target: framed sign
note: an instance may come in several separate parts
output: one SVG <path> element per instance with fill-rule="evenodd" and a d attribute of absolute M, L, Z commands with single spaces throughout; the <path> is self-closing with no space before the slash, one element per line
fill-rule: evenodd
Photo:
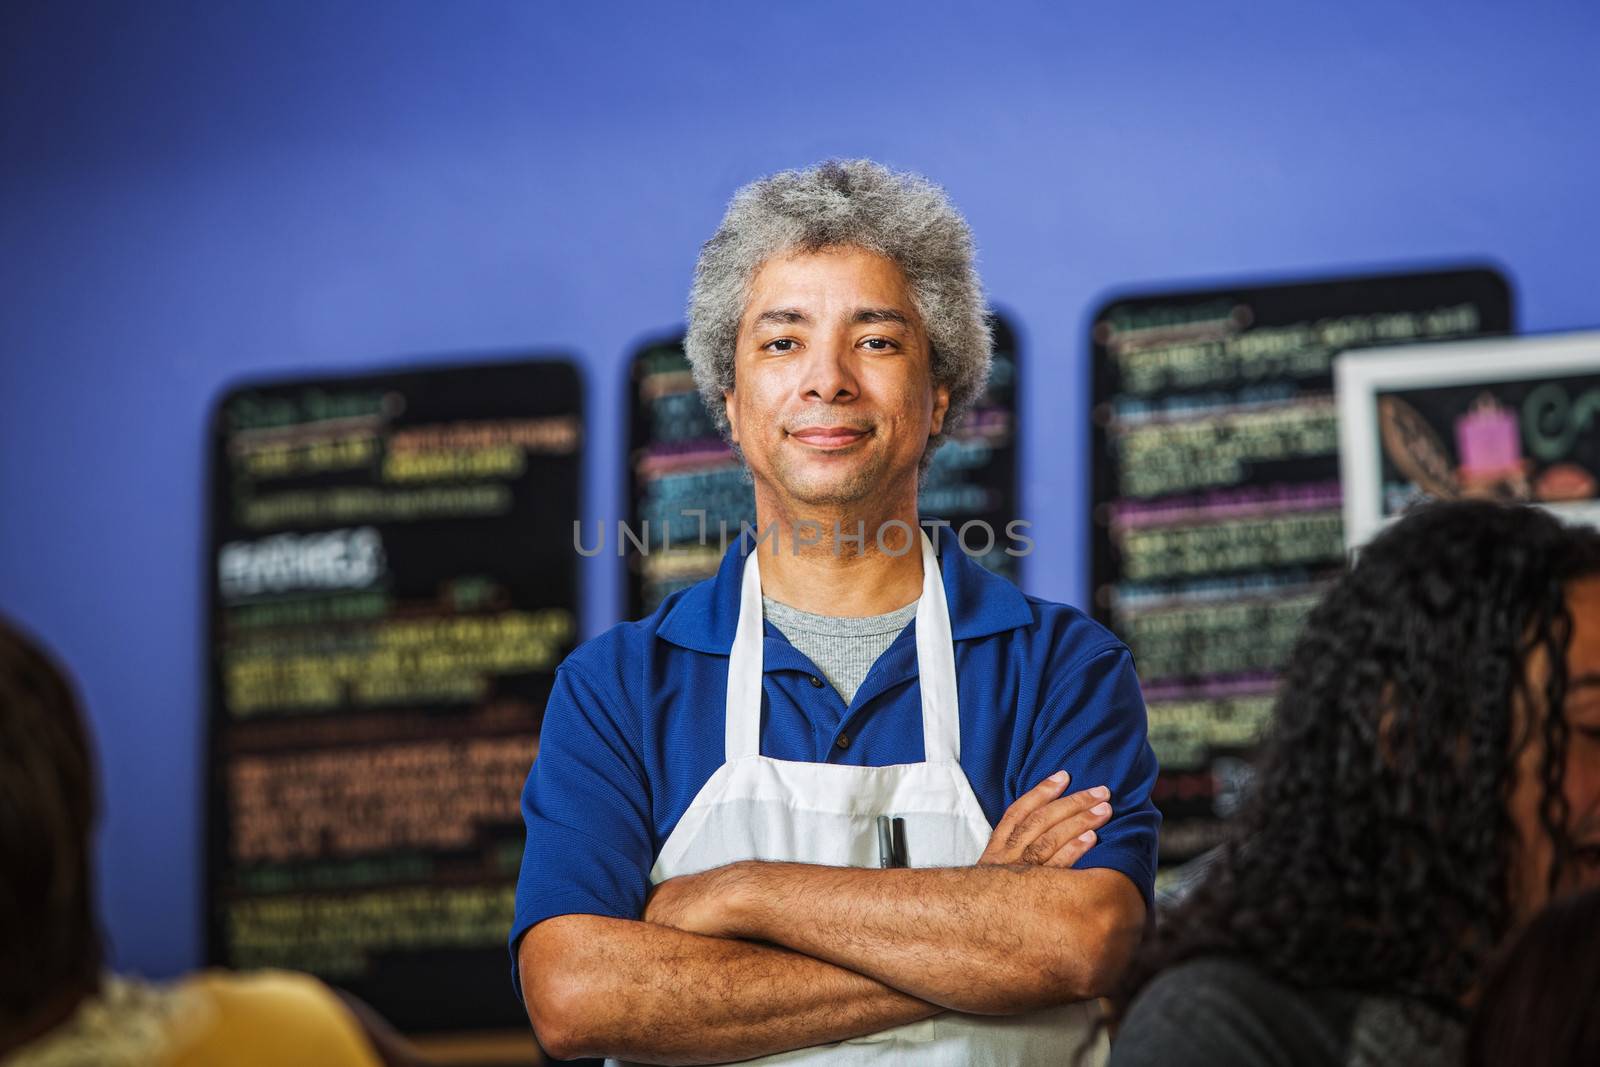
<path fill-rule="evenodd" d="M 1346 539 L 1357 547 L 1413 504 L 1426 499 L 1478 498 L 1542 504 L 1571 521 L 1600 523 L 1600 331 L 1583 333 L 1488 340 L 1436 346 L 1421 352 L 1403 348 L 1374 349 L 1340 357 L 1336 364 Z"/>

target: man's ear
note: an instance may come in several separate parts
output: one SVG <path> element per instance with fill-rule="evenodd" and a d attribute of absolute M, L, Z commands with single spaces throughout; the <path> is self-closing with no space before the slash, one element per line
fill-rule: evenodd
<path fill-rule="evenodd" d="M 950 404 L 950 391 L 947 385 L 939 384 L 934 386 L 933 393 L 934 400 L 931 420 L 930 437 L 941 432 L 945 416 Z"/>
<path fill-rule="evenodd" d="M 729 426 L 729 434 L 731 442 L 735 445 L 739 444 L 739 437 L 736 411 L 735 392 L 732 388 L 723 391 L 723 399 L 725 415 Z"/>

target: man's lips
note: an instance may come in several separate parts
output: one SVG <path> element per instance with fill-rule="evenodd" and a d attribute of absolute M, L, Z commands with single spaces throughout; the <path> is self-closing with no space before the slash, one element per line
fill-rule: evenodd
<path fill-rule="evenodd" d="M 814 426 L 792 431 L 791 435 L 814 447 L 823 448 L 840 448 L 856 442 L 869 434 L 869 430 L 846 426 Z"/>

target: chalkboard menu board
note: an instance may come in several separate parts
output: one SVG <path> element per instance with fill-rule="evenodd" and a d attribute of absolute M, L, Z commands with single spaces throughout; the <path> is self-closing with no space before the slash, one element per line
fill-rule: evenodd
<path fill-rule="evenodd" d="M 510 984 L 506 941 L 523 844 L 519 800 L 556 665 L 575 644 L 578 582 L 571 527 L 577 512 L 583 430 L 580 381 L 567 361 L 527 361 L 241 386 L 222 397 L 213 416 L 211 461 L 208 956 L 233 967 L 281 966 L 309 971 L 363 998 L 410 1032 L 526 1027 Z"/>
<path fill-rule="evenodd" d="M 1600 331 L 1577 334 L 1468 341 L 1419 352 L 1409 347 L 1376 349 L 1341 356 L 1336 364 L 1347 543 L 1358 546 L 1408 508 L 1424 500 L 1469 498 L 1541 504 L 1570 522 L 1600 523 L 1600 357 Z"/>
<path fill-rule="evenodd" d="M 1304 616 L 1343 563 L 1344 543 L 1332 360 L 1340 350 L 1508 332 L 1513 327 L 1509 289 L 1492 270 L 1461 270 L 1122 297 L 1104 304 L 1093 317 L 1093 495 L 1091 545 L 1094 610 L 1133 650 L 1147 702 L 1151 743 L 1163 768 L 1153 796 L 1164 815 L 1160 860 L 1167 866 L 1192 858 L 1217 843 L 1248 779 L 1250 752 L 1268 718 L 1276 680 Z"/>
<path fill-rule="evenodd" d="M 629 517 L 626 524 L 634 540 L 615 539 L 615 549 L 625 557 L 627 610 L 630 619 L 645 616 L 668 594 L 715 574 L 725 544 L 737 536 L 742 523 L 755 523 L 754 494 L 741 465 L 717 431 L 703 405 L 683 351 L 681 334 L 644 346 L 634 357 L 630 384 Z M 919 494 L 919 516 L 947 520 L 957 529 L 967 522 L 984 521 L 994 533 L 993 546 L 977 526 L 963 543 L 976 560 L 995 572 L 1016 582 L 1019 558 L 1005 552 L 1019 543 L 1008 536 L 1006 525 L 1018 516 L 1016 418 L 1018 359 L 1015 331 L 997 314 L 991 320 L 994 339 L 993 363 L 987 391 L 937 452 Z"/>

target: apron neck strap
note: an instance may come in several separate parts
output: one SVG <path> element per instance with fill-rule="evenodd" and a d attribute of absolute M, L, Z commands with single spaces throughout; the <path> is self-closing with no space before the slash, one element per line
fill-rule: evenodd
<path fill-rule="evenodd" d="M 759 543 L 752 546 L 745 559 L 741 583 L 740 608 L 730 657 L 725 710 L 725 757 L 728 762 L 744 757 L 758 755 L 762 701 L 764 618 L 758 560 L 760 548 Z"/>
<path fill-rule="evenodd" d="M 956 761 L 959 757 L 960 738 L 957 683 L 953 651 L 953 641 L 947 602 L 938 560 L 926 531 L 920 528 L 923 568 L 923 587 L 916 614 L 915 631 L 925 753 L 928 762 Z"/>
<path fill-rule="evenodd" d="M 927 533 L 919 528 L 924 583 L 914 619 L 925 755 L 928 762 L 956 761 L 959 757 L 960 740 L 957 685 L 948 608 L 937 558 Z M 729 761 L 759 754 L 762 695 L 764 626 L 757 544 L 746 557 L 741 578 L 740 610 L 730 657 L 725 709 L 725 759 Z"/>

